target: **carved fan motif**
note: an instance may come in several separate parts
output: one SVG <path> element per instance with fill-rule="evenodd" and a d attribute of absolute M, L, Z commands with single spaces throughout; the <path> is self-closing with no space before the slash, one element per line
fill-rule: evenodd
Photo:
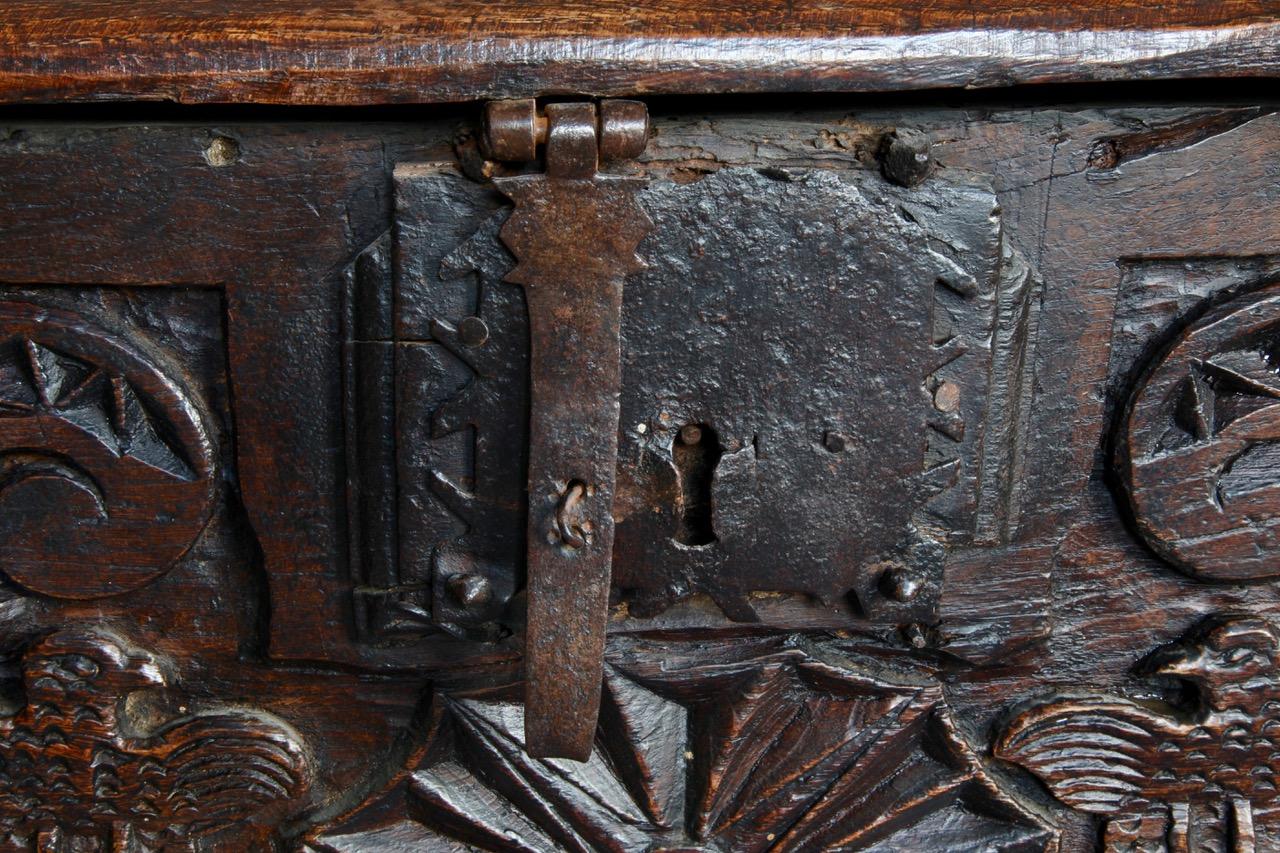
<path fill-rule="evenodd" d="M 981 764 L 956 735 L 938 685 L 923 671 L 862 668 L 839 644 L 818 645 L 793 637 L 738 642 L 656 646 L 642 641 L 614 641 L 606 673 L 604 706 L 596 749 L 585 763 L 530 758 L 524 750 L 522 706 L 502 694 L 438 695 L 432 744 L 421 764 L 371 814 L 395 804 L 390 822 L 356 818 L 316 840 L 317 849 L 329 851 L 391 850 L 394 842 L 421 844 L 421 849 L 451 849 L 442 836 L 492 851 L 580 851 L 1049 850 L 1054 836 L 995 788 Z"/>
<path fill-rule="evenodd" d="M 64 598 L 88 598 L 110 595 L 136 588 L 163 573 L 186 551 L 209 517 L 213 496 L 213 446 L 201 416 L 185 392 L 147 360 L 115 338 L 74 315 L 22 303 L 0 303 L 0 564 L 11 578 L 31 590 Z"/>

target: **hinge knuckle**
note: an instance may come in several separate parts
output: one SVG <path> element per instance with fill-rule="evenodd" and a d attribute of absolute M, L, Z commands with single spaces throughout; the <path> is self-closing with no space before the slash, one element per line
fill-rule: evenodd
<path fill-rule="evenodd" d="M 646 146 L 650 133 L 648 110 L 643 101 L 608 99 L 597 102 L 560 102 L 548 104 L 539 111 L 536 99 L 490 101 L 485 105 L 482 137 L 486 155 L 495 160 L 514 162 L 532 162 L 537 159 L 539 146 L 545 146 L 546 172 L 561 177 L 590 177 L 601 163 L 613 163 L 641 156 Z"/>

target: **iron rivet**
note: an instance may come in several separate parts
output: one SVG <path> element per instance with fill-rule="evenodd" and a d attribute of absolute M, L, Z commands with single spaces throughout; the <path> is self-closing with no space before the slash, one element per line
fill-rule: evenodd
<path fill-rule="evenodd" d="M 240 157 L 240 147 L 236 140 L 223 136 L 215 136 L 205 149 L 204 154 L 206 162 L 215 167 L 223 167 L 233 165 Z"/>
<path fill-rule="evenodd" d="M 489 330 L 486 323 L 479 316 L 468 316 L 459 321 L 458 330 L 459 337 L 463 344 L 469 347 L 477 347 L 483 345 L 489 337 Z"/>
<path fill-rule="evenodd" d="M 948 413 L 956 412 L 960 406 L 960 388 L 956 383 L 945 381 L 938 385 L 934 392 L 934 405 L 940 411 Z"/>
<path fill-rule="evenodd" d="M 487 579 L 475 574 L 455 574 L 447 580 L 446 587 L 452 598 L 459 604 L 469 609 L 479 608 L 489 603 L 492 598 L 492 587 Z"/>
<path fill-rule="evenodd" d="M 888 569 L 882 574 L 880 586 L 883 593 L 889 597 L 899 602 L 906 603 L 915 598 L 922 586 L 921 582 L 903 567 L 894 567 Z"/>
<path fill-rule="evenodd" d="M 902 129 L 887 134 L 882 141 L 879 153 L 882 171 L 888 180 L 905 187 L 913 187 L 922 182 L 929 173 L 932 161 L 929 140 L 925 134 L 917 130 Z"/>

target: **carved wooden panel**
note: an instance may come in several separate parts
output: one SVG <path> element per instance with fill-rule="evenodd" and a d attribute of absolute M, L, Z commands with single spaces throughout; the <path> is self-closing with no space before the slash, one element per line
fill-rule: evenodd
<path fill-rule="evenodd" d="M 886 851 L 952 844 L 1003 849 L 1047 849 L 1056 833 L 1004 794 L 956 732 L 934 672 L 899 659 L 865 666 L 867 650 L 855 644 L 785 637 L 712 644 L 619 640 L 611 649 L 605 679 L 606 703 L 595 752 L 587 762 L 533 759 L 524 754 L 522 710 L 496 687 L 434 696 L 430 724 L 437 743 L 387 797 L 404 816 L 397 824 L 361 830 L 360 818 L 317 839 L 318 850 L 352 850 L 394 842 L 432 846 L 446 836 L 486 850 L 589 850 L 704 849 L 761 850 L 865 849 Z"/>
<path fill-rule="evenodd" d="M 22 849 L 206 849 L 207 844 L 249 846 L 263 843 L 273 829 L 306 792 L 311 779 L 306 748 L 299 734 L 285 723 L 256 709 L 219 706 L 189 708 L 192 699 L 168 696 L 170 663 L 130 644 L 124 637 L 102 626 L 54 632 L 23 652 L 20 664 L 22 706 L 3 724 L 0 746 L 0 815 L 7 847 Z"/>
<path fill-rule="evenodd" d="M 1275 321 L 1276 288 L 1273 284 L 1218 305 L 1197 318 L 1154 360 L 1134 390 L 1124 434 L 1118 437 L 1121 473 L 1136 521 L 1146 541 L 1166 559 L 1201 579 L 1216 581 L 1267 579 L 1280 573 L 1271 526 L 1274 517 L 1275 467 L 1270 461 L 1275 434 L 1267 422 L 1278 392 L 1272 328 Z"/>
<path fill-rule="evenodd" d="M 995 756 L 1025 766 L 1046 783 L 1057 798 L 1070 806 L 1107 817 L 1105 838 L 1108 849 L 1163 841 L 1171 849 L 1252 849 L 1257 842 L 1253 813 L 1271 813 L 1276 794 L 1277 703 L 1273 695 L 1280 636 L 1270 622 L 1252 616 L 1214 616 L 1179 644 L 1162 647 L 1142 661 L 1141 671 L 1159 677 L 1184 680 L 1194 688 L 1181 704 L 1158 704 L 1111 696 L 1084 696 L 1034 705 L 1014 718 L 992 746 Z"/>
<path fill-rule="evenodd" d="M 176 121 L 51 122 L 4 114 L 0 157 L 0 848 L 16 850 L 747 850 L 1278 850 L 1275 722 L 1280 593 L 1276 586 L 1276 289 L 1280 273 L 1280 119 L 1261 89 L 1232 107 L 1195 107 L 1159 91 L 1128 104 L 897 106 L 866 100 L 652 105 L 656 132 L 643 155 L 622 167 L 653 227 L 635 251 L 644 266 L 624 276 L 614 550 L 602 712 L 587 762 L 528 757 L 523 702 L 530 343 L 527 304 L 502 232 L 512 207 L 490 180 L 531 170 L 484 159 L 472 108 L 277 123 L 178 111 Z"/>
<path fill-rule="evenodd" d="M 1 555 L 8 578 L 35 592 L 66 598 L 92 598 L 124 592 L 154 580 L 186 552 L 209 518 L 214 492 L 214 451 L 198 406 L 179 384 L 127 344 L 74 313 L 16 300 L 0 304 L 0 325 L 6 338 L 3 373 L 0 470 L 4 472 Z"/>

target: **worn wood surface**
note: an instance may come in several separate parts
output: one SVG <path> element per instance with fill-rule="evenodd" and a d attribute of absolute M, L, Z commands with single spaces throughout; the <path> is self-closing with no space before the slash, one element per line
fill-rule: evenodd
<path fill-rule="evenodd" d="M 1183 0 L 1159 4 L 1078 0 L 1069 3 L 954 0 L 783 2 L 775 0 L 712 4 L 542 0 L 511 5 L 468 0 L 340 3 L 281 0 L 249 5 L 216 0 L 176 6 L 163 0 L 118 4 L 56 0 L 13 0 L 0 9 L 0 102 L 99 100 L 321 104 L 421 103 L 559 93 L 604 94 L 886 90 L 997 86 L 1034 82 L 1266 76 L 1280 67 L 1280 12 L 1272 0 Z"/>
<path fill-rule="evenodd" d="M 499 234 L 510 205 L 478 176 L 512 173 L 453 140 L 479 111 L 433 107 L 407 120 L 244 121 L 223 113 L 91 121 L 0 115 L 0 687 L 0 850 L 296 849 L 313 851 L 486 850 L 1275 850 L 1280 844 L 1274 773 L 1280 592 L 1275 587 L 1274 327 L 1266 311 L 1280 266 L 1280 107 L 1260 89 L 1223 104 L 1171 102 L 1166 91 L 1121 104 L 887 106 L 846 98 L 786 107 L 655 102 L 655 138 L 626 173 L 647 183 L 640 201 L 657 224 L 624 291 L 618 524 L 599 730 L 587 762 L 530 759 L 523 746 L 523 541 L 525 314 Z M 902 515 L 887 484 L 861 485 L 842 465 L 896 479 L 949 466 L 959 471 L 949 488 Z M 762 436 L 757 508 L 733 504 L 751 471 L 726 443 L 749 430 Z M 908 174 L 884 161 L 895 144 L 928 148 L 928 169 Z M 850 334 L 862 310 L 872 330 L 827 346 L 800 333 Z M 808 296 L 784 318 L 768 300 L 786 292 Z M 733 533 L 784 521 L 741 550 Z M 487 580 L 488 598 L 449 578 L 470 572 Z M 956 262 L 945 271 L 968 298 L 938 283 L 937 256 Z M 758 387 L 736 380 L 731 365 L 774 378 Z M 859 545 L 859 518 L 889 546 Z M 773 257 L 806 276 L 793 281 L 766 268 Z M 939 368 L 936 348 L 965 349 Z"/>

